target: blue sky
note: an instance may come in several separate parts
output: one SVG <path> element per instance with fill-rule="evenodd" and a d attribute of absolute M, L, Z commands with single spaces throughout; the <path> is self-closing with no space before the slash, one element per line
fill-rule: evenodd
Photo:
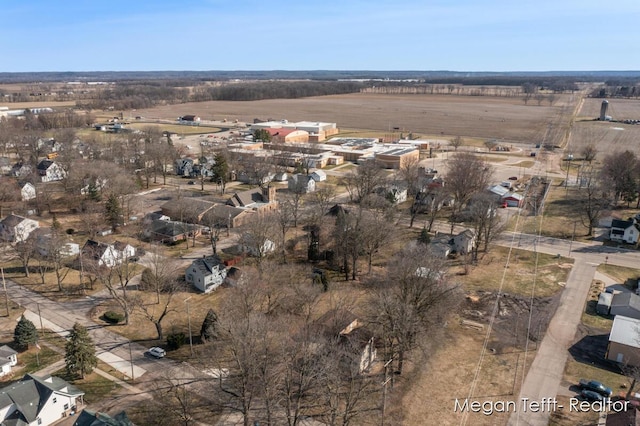
<path fill-rule="evenodd" d="M 2 2 L 0 13 L 0 72 L 59 71 L 244 70 L 437 70 L 470 71 L 640 70 L 640 1 L 636 0 L 399 0 L 199 0 L 168 1 L 164 0 L 73 0 L 55 1 L 49 0 L 11 1 Z"/>

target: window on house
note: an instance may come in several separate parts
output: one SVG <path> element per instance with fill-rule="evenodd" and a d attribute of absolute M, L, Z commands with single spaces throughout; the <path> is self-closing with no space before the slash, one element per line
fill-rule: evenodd
<path fill-rule="evenodd" d="M 42 422 L 41 418 L 37 418 L 37 424 L 40 425 L 42 424 Z"/>
<path fill-rule="evenodd" d="M 54 405 L 57 401 L 57 398 L 54 397 L 53 400 Z"/>
<path fill-rule="evenodd" d="M 69 408 L 69 404 L 67 403 L 65 404 L 64 405 L 64 410 L 70 409 Z"/>

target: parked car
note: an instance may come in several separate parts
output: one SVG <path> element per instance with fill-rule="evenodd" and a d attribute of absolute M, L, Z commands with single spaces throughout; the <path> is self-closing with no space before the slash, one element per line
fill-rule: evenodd
<path fill-rule="evenodd" d="M 605 397 L 610 397 L 612 393 L 612 389 L 608 387 L 597 381 L 593 380 L 588 381 L 583 379 L 581 379 L 579 383 L 579 387 L 584 390 L 593 391 Z"/>
<path fill-rule="evenodd" d="M 605 397 L 597 392 L 590 390 L 584 389 L 583 391 L 582 389 L 580 396 L 584 399 L 591 402 L 598 402 L 602 401 L 606 398 Z"/>
<path fill-rule="evenodd" d="M 518 177 L 516 176 L 512 176 L 507 179 L 511 180 L 518 180 Z"/>
<path fill-rule="evenodd" d="M 188 180 L 188 185 L 195 185 L 195 181 L 191 180 L 189 182 Z"/>
<path fill-rule="evenodd" d="M 159 347 L 153 347 L 149 349 L 148 353 L 156 358 L 161 358 L 165 357 L 166 353 L 167 352 L 163 349 Z"/>

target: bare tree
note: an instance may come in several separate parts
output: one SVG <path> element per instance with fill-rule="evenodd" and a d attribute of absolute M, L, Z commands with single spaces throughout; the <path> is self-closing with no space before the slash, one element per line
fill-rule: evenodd
<path fill-rule="evenodd" d="M 592 162 L 596 157 L 598 153 L 598 151 L 595 145 L 596 144 L 591 143 L 582 148 L 581 155 L 583 156 L 584 160 L 591 164 Z"/>
<path fill-rule="evenodd" d="M 473 195 L 486 189 L 493 173 L 492 167 L 480 158 L 471 153 L 463 152 L 454 154 L 448 165 L 448 170 L 445 178 L 447 191 L 454 197 L 454 202 L 451 212 L 451 232 L 453 232 L 454 223 L 458 214 L 466 205 Z"/>
<path fill-rule="evenodd" d="M 366 196 L 370 194 L 386 180 L 385 171 L 372 160 L 360 164 L 355 172 L 352 172 L 343 178 L 343 183 L 349 193 L 351 200 L 355 202 L 359 202 Z"/>
<path fill-rule="evenodd" d="M 407 187 L 408 195 L 414 197 L 420 190 L 420 173 L 419 158 L 413 158 L 401 164 L 399 171 L 399 174 L 402 180 L 406 183 Z"/>
<path fill-rule="evenodd" d="M 162 322 L 165 319 L 166 315 L 175 310 L 170 307 L 174 295 L 182 289 L 177 281 L 176 277 L 172 277 L 172 279 L 156 284 L 160 290 L 158 292 L 158 302 L 155 304 L 147 304 L 140 298 L 137 299 L 136 304 L 146 319 L 153 323 L 157 333 L 157 340 L 163 340 L 164 338 Z"/>
<path fill-rule="evenodd" d="M 20 261 L 22 265 L 24 271 L 25 277 L 29 277 L 29 263 L 31 259 L 35 256 L 37 250 L 36 245 L 37 247 L 35 236 L 31 235 L 26 240 L 19 242 L 12 246 L 15 255 Z"/>
<path fill-rule="evenodd" d="M 133 276 L 135 275 L 135 268 L 133 264 L 124 259 L 118 259 L 120 263 L 111 267 L 103 265 L 99 265 L 98 262 L 93 259 L 84 263 L 88 272 L 92 274 L 108 291 L 113 300 L 119 305 L 123 312 L 124 316 L 124 324 L 128 326 L 131 313 L 135 306 L 135 301 L 130 297 L 129 292 Z"/>
<path fill-rule="evenodd" d="M 378 252 L 383 245 L 390 243 L 396 230 L 394 224 L 392 208 L 384 210 L 370 210 L 363 212 L 363 216 L 359 225 L 360 240 L 362 248 L 367 258 L 367 273 L 370 274 L 372 269 L 373 258 Z"/>
<path fill-rule="evenodd" d="M 268 254 L 274 250 L 277 232 L 277 225 L 278 221 L 276 215 L 272 213 L 258 213 L 243 226 L 243 232 L 240 239 L 240 242 L 245 250 L 255 257 L 259 271 L 262 273 L 261 264 Z"/>
<path fill-rule="evenodd" d="M 422 338 L 444 321 L 447 313 L 452 311 L 460 300 L 460 296 L 457 286 L 450 283 L 441 260 L 432 255 L 421 243 L 407 247 L 390 261 L 386 279 L 381 282 L 372 299 L 370 315 L 370 322 L 377 327 L 384 338 L 387 352 L 385 359 L 393 359 L 398 374 L 402 373 L 407 353 L 422 343 Z"/>
<path fill-rule="evenodd" d="M 627 150 L 623 152 L 617 152 L 607 155 L 603 161 L 602 173 L 605 178 L 612 183 L 615 194 L 615 202 L 621 199 L 628 203 L 636 198 L 637 193 L 640 162 L 639 162 L 635 153 Z"/>
<path fill-rule="evenodd" d="M 594 230 L 598 225 L 599 220 L 603 211 L 610 207 L 612 202 L 612 197 L 609 189 L 613 186 L 601 181 L 606 178 L 600 173 L 594 170 L 589 170 L 581 175 L 584 183 L 580 185 L 578 192 L 580 197 L 579 202 L 581 209 L 581 216 L 582 224 L 588 228 L 588 235 L 593 237 Z"/>
<path fill-rule="evenodd" d="M 478 250 L 482 247 L 483 251 L 487 251 L 490 243 L 497 237 L 504 227 L 500 220 L 497 210 L 497 204 L 494 198 L 490 194 L 480 193 L 474 195 L 471 200 L 469 209 L 470 217 L 470 221 L 472 225 L 475 236 L 475 242 L 473 246 L 473 259 L 477 261 L 478 255 Z"/>
<path fill-rule="evenodd" d="M 463 145 L 463 140 L 460 136 L 456 136 L 449 141 L 449 145 L 453 147 L 455 152 L 456 151 L 457 151 L 459 147 Z"/>

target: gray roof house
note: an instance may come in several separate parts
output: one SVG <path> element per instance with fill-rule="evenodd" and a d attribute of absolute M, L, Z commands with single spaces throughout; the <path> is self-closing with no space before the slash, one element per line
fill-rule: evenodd
<path fill-rule="evenodd" d="M 205 293 L 207 293 L 214 290 L 221 285 L 226 277 L 227 271 L 223 262 L 216 255 L 194 260 L 190 266 L 185 270 L 185 278 L 186 282 L 191 284 L 197 289 Z"/>
<path fill-rule="evenodd" d="M 94 410 L 84 409 L 80 414 L 72 426 L 135 426 L 128 417 L 125 411 L 121 411 L 121 412 L 112 417 L 105 413 L 93 411 Z"/>
<path fill-rule="evenodd" d="M 609 342 L 606 354 L 606 359 L 620 363 L 640 367 L 640 339 L 639 335 L 640 325 L 640 320 L 619 315 L 614 318 L 609 338 Z"/>
<path fill-rule="evenodd" d="M 301 174 L 294 174 L 289 177 L 288 183 L 288 190 L 299 193 L 305 193 L 314 192 L 316 188 L 316 182 L 312 176 Z"/>
<path fill-rule="evenodd" d="M 62 418 L 75 413 L 78 405 L 82 405 L 84 392 L 63 380 L 49 375 L 41 377 L 28 374 L 19 381 L 0 389 L 0 425 L 17 426 L 39 425 L 46 426 L 57 422 Z"/>
<path fill-rule="evenodd" d="M 634 294 L 629 292 L 620 293 L 614 294 L 611 301 L 610 310 L 610 315 L 620 315 L 636 319 L 640 319 L 640 296 Z"/>
<path fill-rule="evenodd" d="M 17 365 L 17 352 L 8 346 L 4 345 L 0 347 L 0 377 L 10 373 L 13 366 Z"/>
<path fill-rule="evenodd" d="M 0 221 L 0 238 L 9 242 L 21 242 L 26 240 L 33 231 L 39 227 L 39 223 L 37 221 L 13 214 L 11 214 Z"/>

